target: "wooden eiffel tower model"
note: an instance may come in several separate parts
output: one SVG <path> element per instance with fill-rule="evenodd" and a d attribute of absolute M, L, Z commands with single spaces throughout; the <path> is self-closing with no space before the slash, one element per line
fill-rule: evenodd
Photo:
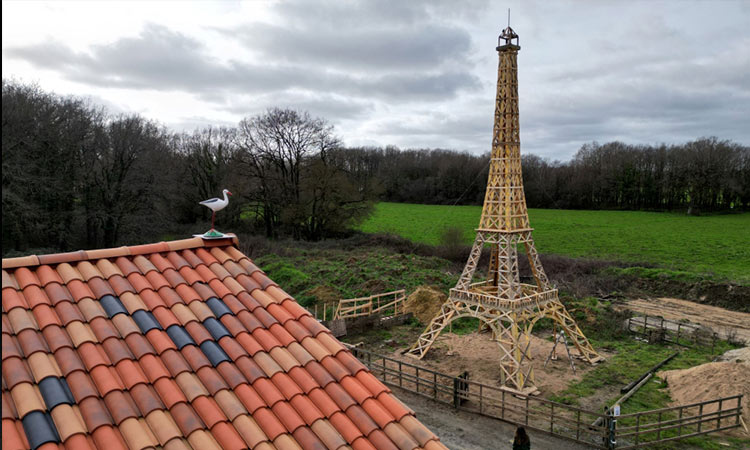
<path fill-rule="evenodd" d="M 530 336 L 534 323 L 543 318 L 550 318 L 573 342 L 583 359 L 593 364 L 603 359 L 595 351 L 558 298 L 558 291 L 549 282 L 536 251 L 529 222 L 522 180 L 519 131 L 519 110 L 517 73 L 518 35 L 508 26 L 498 38 L 499 63 L 494 128 L 489 175 L 482 213 L 475 241 L 465 267 L 455 287 L 451 291 L 448 299 L 412 347 L 404 352 L 420 359 L 425 355 L 440 333 L 452 321 L 461 317 L 475 317 L 490 328 L 501 350 L 501 378 L 506 389 L 519 393 L 528 394 L 536 391 L 529 353 Z M 487 280 L 476 283 L 472 280 L 484 245 L 492 246 Z M 522 243 L 529 261 L 535 284 L 520 283 L 518 261 L 518 247 Z"/>

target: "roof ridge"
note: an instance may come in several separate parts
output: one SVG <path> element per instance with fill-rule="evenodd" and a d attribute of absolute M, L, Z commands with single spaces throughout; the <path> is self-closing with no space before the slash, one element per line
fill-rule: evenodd
<path fill-rule="evenodd" d="M 199 236 L 191 238 L 171 241 L 163 241 L 156 243 L 116 247 L 103 249 L 81 250 L 69 252 L 39 255 L 31 255 L 2 259 L 2 269 L 9 269 L 50 264 L 58 264 L 97 259 L 113 258 L 123 256 L 133 256 L 189 249 L 203 247 L 210 247 L 232 245 L 238 245 L 239 241 L 235 234 L 226 234 L 224 238 L 205 239 Z"/>

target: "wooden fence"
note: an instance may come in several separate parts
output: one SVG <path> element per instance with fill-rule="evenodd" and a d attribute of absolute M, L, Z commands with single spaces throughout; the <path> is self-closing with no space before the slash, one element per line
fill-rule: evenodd
<path fill-rule="evenodd" d="M 616 426 L 615 435 L 618 444 L 617 448 L 636 448 L 730 429 L 740 427 L 740 419 L 742 411 L 742 394 L 728 397 L 685 405 L 622 415 L 616 418 Z"/>
<path fill-rule="evenodd" d="M 338 306 L 334 314 L 334 318 L 351 318 L 378 314 L 386 316 L 393 316 L 403 314 L 403 308 L 406 298 L 404 289 L 365 297 L 350 299 L 343 299 L 339 301 Z"/>
<path fill-rule="evenodd" d="M 733 428 L 740 426 L 741 404 L 742 395 L 724 398 L 693 404 L 623 415 L 618 417 L 579 408 L 536 397 L 515 394 L 497 387 L 476 382 L 460 376 L 452 376 L 387 356 L 352 347 L 353 353 L 383 382 L 460 409 L 491 417 L 598 448 L 635 448 Z"/>
<path fill-rule="evenodd" d="M 656 341 L 662 341 L 675 344 L 686 347 L 691 347 L 696 345 L 705 346 L 711 346 L 712 350 L 719 339 L 718 334 L 712 330 L 693 324 L 674 321 L 662 318 L 663 317 L 643 316 L 635 316 L 628 319 L 627 324 L 627 328 L 629 332 L 643 336 L 651 342 Z"/>
<path fill-rule="evenodd" d="M 322 304 L 315 304 L 314 306 L 306 308 L 308 312 L 312 314 L 315 319 L 325 321 L 333 319 L 336 311 L 338 307 L 338 302 L 325 302 Z"/>
<path fill-rule="evenodd" d="M 387 384 L 398 387 L 459 409 L 491 417 L 599 448 L 606 448 L 604 443 L 607 429 L 605 420 L 600 420 L 604 425 L 592 426 L 598 418 L 607 419 L 603 414 L 590 411 L 532 396 L 517 395 L 494 386 L 485 385 L 465 378 L 452 376 L 379 354 L 356 348 L 352 348 L 353 353 L 371 370 L 373 374 Z"/>

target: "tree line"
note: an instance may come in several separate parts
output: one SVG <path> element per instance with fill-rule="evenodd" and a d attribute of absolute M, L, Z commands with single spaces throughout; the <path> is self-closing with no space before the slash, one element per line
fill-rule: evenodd
<path fill-rule="evenodd" d="M 750 147 L 712 137 L 673 145 L 631 145 L 619 142 L 584 144 L 568 162 L 553 161 L 531 154 L 522 155 L 522 170 L 527 203 L 532 208 L 649 210 L 656 211 L 683 211 L 693 214 L 748 209 L 750 205 Z M 482 204 L 488 171 L 489 154 L 475 155 L 444 150 L 425 149 L 400 151 L 395 148 L 359 148 L 348 150 L 352 162 L 378 184 L 382 199 L 395 202 L 446 204 Z"/>
<path fill-rule="evenodd" d="M 57 96 L 32 85 L 2 80 L 2 214 L 3 254 L 62 251 L 83 248 L 109 247 L 188 235 L 206 229 L 211 212 L 197 203 L 229 188 L 235 196 L 216 221 L 219 229 L 313 240 L 342 234 L 369 214 L 375 201 L 447 204 L 482 204 L 490 154 L 475 155 L 442 149 L 354 148 L 344 146 L 326 120 L 292 109 L 273 109 L 244 119 L 235 127 L 206 127 L 190 133 L 177 133 L 139 115 L 113 115 L 81 98 Z M 750 151 L 747 146 L 707 137 L 680 145 L 634 146 L 617 142 L 584 145 L 569 162 L 549 161 L 530 154 L 523 157 L 523 173 L 528 206 L 547 208 L 684 210 L 694 212 L 747 209 L 750 204 Z"/>
<path fill-rule="evenodd" d="M 272 109 L 260 115 L 243 119 L 237 127 L 221 128 L 208 127 L 189 133 L 175 133 L 139 115 L 112 115 L 82 99 L 49 94 L 37 86 L 2 80 L 2 213 L 3 254 L 62 251 L 80 248 L 109 247 L 188 235 L 206 229 L 211 212 L 197 202 L 218 195 L 224 187 L 234 192 L 233 201 L 218 216 L 217 229 L 263 233 L 270 237 L 285 236 L 314 240 L 341 233 L 368 214 L 375 196 L 348 170 L 342 146 L 327 121 L 293 110 Z"/>

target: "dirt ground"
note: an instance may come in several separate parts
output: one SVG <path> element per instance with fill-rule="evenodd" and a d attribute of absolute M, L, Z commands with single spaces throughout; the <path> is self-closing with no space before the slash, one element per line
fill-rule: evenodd
<path fill-rule="evenodd" d="M 439 336 L 421 363 L 423 365 L 443 373 L 458 374 L 468 371 L 471 380 L 494 386 L 501 386 L 499 355 L 498 343 L 490 340 L 490 334 L 476 332 L 460 336 L 444 332 Z M 583 374 L 593 369 L 591 365 L 575 357 L 579 353 L 569 340 L 569 344 L 575 370 L 574 374 L 564 345 L 558 344 L 556 349 L 557 359 L 549 362 L 546 369 L 542 366 L 553 348 L 554 343 L 544 338 L 532 335 L 530 351 L 536 384 L 544 397 L 564 391 L 571 382 L 580 380 Z M 399 349 L 391 355 L 406 362 L 414 362 L 401 354 Z M 606 358 L 610 355 L 605 352 L 600 352 Z M 541 336 L 548 336 L 552 333 L 547 332 Z"/>
<path fill-rule="evenodd" d="M 442 443 L 451 449 L 464 450 L 511 449 L 516 426 L 498 420 L 451 408 L 407 391 L 393 387 L 394 392 L 397 397 L 415 411 L 417 418 L 432 431 L 440 437 Z M 576 450 L 590 448 L 577 443 L 528 429 L 532 449 Z"/>
<path fill-rule="evenodd" d="M 666 319 L 678 321 L 685 320 L 711 328 L 723 338 L 732 337 L 750 344 L 750 314 L 741 312 L 733 311 L 717 307 L 674 298 L 652 298 L 650 299 L 637 299 L 626 302 L 623 306 L 637 313 L 653 316 L 661 316 Z"/>

